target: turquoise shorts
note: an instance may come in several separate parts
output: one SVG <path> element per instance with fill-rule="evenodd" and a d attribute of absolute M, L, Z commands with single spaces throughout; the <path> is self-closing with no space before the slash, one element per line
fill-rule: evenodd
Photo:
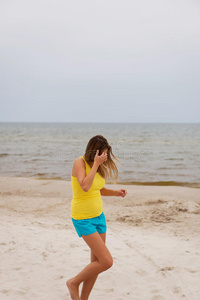
<path fill-rule="evenodd" d="M 74 226 L 79 237 L 80 237 L 83 235 L 89 235 L 96 232 L 96 231 L 101 234 L 101 233 L 105 233 L 107 229 L 106 221 L 104 213 L 102 211 L 102 213 L 100 216 L 92 218 L 84 219 L 80 220 L 76 220 L 72 218 L 71 217 Z"/>

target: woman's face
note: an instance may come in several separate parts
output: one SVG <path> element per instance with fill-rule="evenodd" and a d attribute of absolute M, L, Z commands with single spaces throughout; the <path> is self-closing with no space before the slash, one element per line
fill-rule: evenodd
<path fill-rule="evenodd" d="M 108 149 L 107 148 L 103 150 L 102 152 L 103 154 L 103 152 L 107 154 L 108 153 Z"/>

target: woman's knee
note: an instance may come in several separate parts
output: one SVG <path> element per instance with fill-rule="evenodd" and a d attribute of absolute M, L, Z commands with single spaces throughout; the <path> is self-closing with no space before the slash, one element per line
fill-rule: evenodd
<path fill-rule="evenodd" d="M 105 260 L 102 261 L 102 265 L 104 269 L 105 270 L 106 270 L 112 267 L 113 263 L 113 259 L 112 256 L 109 256 L 103 259 Z"/>

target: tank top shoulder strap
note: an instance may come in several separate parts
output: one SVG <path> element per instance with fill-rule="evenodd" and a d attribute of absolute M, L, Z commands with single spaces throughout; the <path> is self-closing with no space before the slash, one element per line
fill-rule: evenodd
<path fill-rule="evenodd" d="M 80 156 L 80 159 L 81 157 L 84 161 L 87 166 L 87 163 L 84 157 L 85 156 Z"/>
<path fill-rule="evenodd" d="M 85 160 L 84 156 L 79 156 L 85 161 L 85 165 L 90 167 L 86 160 Z"/>

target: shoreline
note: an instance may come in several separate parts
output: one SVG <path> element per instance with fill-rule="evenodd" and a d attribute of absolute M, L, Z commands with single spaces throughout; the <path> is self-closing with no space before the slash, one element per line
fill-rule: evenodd
<path fill-rule="evenodd" d="M 168 181 L 153 181 L 141 182 L 137 181 L 127 182 L 120 182 L 120 181 L 115 183 L 107 182 L 106 183 L 106 184 L 111 185 L 119 185 L 142 186 L 165 186 L 169 187 L 171 186 L 186 187 L 200 189 L 200 182 L 186 182 Z M 15 176 L 0 176 L 0 178 L 21 178 L 28 179 L 43 180 L 47 180 L 64 181 L 71 182 L 71 180 L 68 180 L 61 177 L 33 177 Z"/>

